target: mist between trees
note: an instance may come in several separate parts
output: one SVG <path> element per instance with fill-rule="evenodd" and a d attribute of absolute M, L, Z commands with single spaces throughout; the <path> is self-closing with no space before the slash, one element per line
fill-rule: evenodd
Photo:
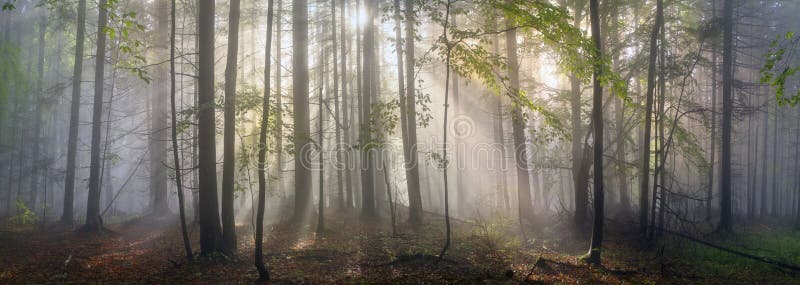
<path fill-rule="evenodd" d="M 370 254 L 348 255 L 352 266 L 387 259 L 387 264 L 437 260 L 433 268 L 452 255 L 455 265 L 443 277 L 427 271 L 419 282 L 488 280 L 504 274 L 476 277 L 459 271 L 481 272 L 470 255 L 488 247 L 514 281 L 595 282 L 601 277 L 565 279 L 537 271 L 545 263 L 563 267 L 569 255 L 580 270 L 619 263 L 632 268 L 637 261 L 621 262 L 621 251 L 640 252 L 636 257 L 660 262 L 661 276 L 635 267 L 636 283 L 674 282 L 684 277 L 666 273 L 667 253 L 684 254 L 684 241 L 790 271 L 800 260 L 771 252 L 782 250 L 742 251 L 736 247 L 759 239 L 793 242 L 800 219 L 800 67 L 797 60 L 800 1 L 776 0 L 244 0 L 0 0 L 0 213 L 5 231 L 49 237 L 74 234 L 147 233 L 180 246 L 188 264 L 209 259 L 213 264 L 245 260 L 256 267 L 259 279 L 291 283 L 376 283 L 408 280 L 334 272 L 316 272 L 311 279 L 291 280 L 272 254 L 302 254 L 309 243 L 329 251 L 336 246 L 321 243 L 326 237 L 341 244 L 367 246 Z M 336 233 L 364 232 L 364 240 L 344 239 Z M 0 280 L 39 283 L 42 279 L 14 279 L 0 270 Z M 776 281 L 753 274 L 742 277 L 754 283 Z M 381 235 L 390 231 L 395 246 L 388 250 Z M 189 278 L 174 282 L 213 282 Z M 21 245 L 25 238 L 7 238 Z M 528 276 L 513 273 L 530 269 Z"/>

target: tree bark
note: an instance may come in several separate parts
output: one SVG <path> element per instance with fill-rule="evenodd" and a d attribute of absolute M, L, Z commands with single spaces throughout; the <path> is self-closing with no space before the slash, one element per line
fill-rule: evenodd
<path fill-rule="evenodd" d="M 377 13 L 374 1 L 366 1 L 364 6 L 367 14 L 367 22 L 365 25 L 363 38 L 363 76 L 361 114 L 361 142 L 360 146 L 361 150 L 362 198 L 362 218 L 373 218 L 377 215 L 375 204 L 374 182 L 375 154 L 372 148 L 373 131 L 369 124 L 371 113 L 372 98 L 378 95 L 374 94 L 375 88 L 376 59 L 375 28 L 374 20 Z"/>
<path fill-rule="evenodd" d="M 340 209 L 344 209 L 344 171 L 342 162 L 344 159 L 342 149 L 342 143 L 341 139 L 342 135 L 342 129 L 343 125 L 340 124 L 342 116 L 339 101 L 339 67 L 340 63 L 337 53 L 337 40 L 336 17 L 336 0 L 331 0 L 331 33 L 332 45 L 331 50 L 334 66 L 332 67 L 333 73 L 333 85 L 334 113 L 333 117 L 335 122 L 335 140 L 334 145 L 336 153 L 336 160 L 334 166 L 336 170 L 337 184 L 336 208 Z M 338 13 L 344 15 L 344 9 Z M 342 20 L 340 24 L 343 25 L 346 23 Z M 342 38 L 342 42 L 344 42 L 344 38 Z"/>
<path fill-rule="evenodd" d="M 732 199 L 731 170 L 731 153 L 733 98 L 733 77 L 734 73 L 733 66 L 733 0 L 724 0 L 723 16 L 723 64 L 722 68 L 723 76 L 723 85 L 722 104 L 723 102 L 722 117 L 721 178 L 721 199 L 720 203 L 721 209 L 721 215 L 718 230 L 728 232 L 732 231 L 733 225 L 731 201 Z"/>
<path fill-rule="evenodd" d="M 216 132 L 214 97 L 214 23 L 215 13 L 214 0 L 199 1 L 198 12 L 198 102 L 199 106 L 198 117 L 198 140 L 199 194 L 199 217 L 201 254 L 208 256 L 220 251 L 223 247 L 221 233 L 217 193 L 216 148 L 215 136 Z"/>
<path fill-rule="evenodd" d="M 415 0 L 405 0 L 405 50 L 405 81 L 406 79 L 404 100 L 406 115 L 406 141 L 408 144 L 408 149 L 404 156 L 406 159 L 406 177 L 407 189 L 409 197 L 409 222 L 413 225 L 422 225 L 423 215 L 422 197 L 420 189 L 420 183 L 419 164 L 417 138 L 417 116 L 416 112 L 415 49 L 416 25 Z"/>
<path fill-rule="evenodd" d="M 661 24 L 663 21 L 663 0 L 657 0 L 656 21 L 653 26 L 650 39 L 649 61 L 646 97 L 644 132 L 642 143 L 642 151 L 641 156 L 642 162 L 640 170 L 640 231 L 643 237 L 647 234 L 648 224 L 649 197 L 650 163 L 651 154 L 650 151 L 652 118 L 656 73 L 656 63 L 658 52 L 658 41 Z"/>
<path fill-rule="evenodd" d="M 260 124 L 259 137 L 258 166 L 258 199 L 255 235 L 255 266 L 259 273 L 260 280 L 267 281 L 270 279 L 269 272 L 266 268 L 263 261 L 263 234 L 265 205 L 267 181 L 266 176 L 267 171 L 266 167 L 267 139 L 267 130 L 269 119 L 270 78 L 271 64 L 271 52 L 274 6 L 274 0 L 268 0 L 266 41 L 265 52 L 265 63 L 264 74 L 265 90 L 262 108 L 263 112 Z M 278 29 L 280 29 L 280 17 L 278 17 Z M 280 70 L 280 61 L 278 60 L 276 64 Z M 280 78 L 277 78 L 276 83 L 280 82 Z M 278 0 L 280 8 L 282 1 Z M 279 92 L 276 96 L 280 97 Z M 280 54 L 280 48 L 277 53 Z M 281 42 L 279 37 L 278 42 Z"/>
<path fill-rule="evenodd" d="M 293 40 L 293 55 L 292 59 L 293 75 L 293 96 L 294 132 L 295 196 L 295 205 L 293 221 L 298 224 L 303 222 L 310 209 L 311 201 L 311 186 L 310 154 L 312 146 L 310 142 L 309 86 L 308 53 L 308 0 L 293 0 L 293 18 L 292 22 Z"/>
<path fill-rule="evenodd" d="M 514 104 L 511 115 L 515 157 L 517 178 L 517 183 L 518 201 L 520 221 L 523 219 L 529 219 L 533 217 L 528 168 L 526 143 L 525 136 L 525 119 L 520 104 Z M 512 28 L 516 24 L 510 19 L 506 19 L 506 27 L 511 30 L 506 32 L 506 39 L 508 64 L 508 68 L 512 100 L 523 100 L 520 98 L 519 65 L 517 54 L 517 43 L 516 28 Z"/>
<path fill-rule="evenodd" d="M 172 117 L 171 124 L 171 136 L 172 142 L 175 177 L 179 207 L 179 212 L 182 236 L 186 256 L 188 260 L 193 260 L 193 254 L 186 224 L 185 206 L 182 179 L 182 172 L 179 152 L 177 132 L 177 119 L 178 121 L 176 106 L 176 71 L 175 66 L 176 46 L 175 42 L 176 34 L 176 11 L 177 9 L 176 0 L 171 0 L 170 22 L 171 20 L 170 31 L 170 94 L 171 113 Z"/>
<path fill-rule="evenodd" d="M 603 75 L 603 68 L 601 59 L 603 55 L 600 30 L 599 0 L 590 0 L 590 13 L 592 37 L 595 49 L 593 57 L 594 66 L 593 83 L 593 105 L 592 114 L 593 136 L 593 156 L 594 174 L 593 178 L 594 212 L 592 235 L 588 261 L 599 265 L 601 262 L 601 252 L 603 236 L 604 217 L 604 192 L 603 169 L 603 125 L 603 87 L 601 83 L 601 79 Z"/>
<path fill-rule="evenodd" d="M 105 46 L 106 38 L 104 30 L 107 24 L 108 19 L 107 0 L 101 0 L 98 4 L 99 10 L 97 36 L 97 45 L 95 67 L 95 85 L 93 107 L 91 150 L 89 189 L 87 207 L 86 221 L 83 229 L 87 231 L 99 231 L 102 227 L 102 221 L 99 214 L 100 190 L 100 151 L 103 99 L 104 83 L 104 69 L 106 48 Z"/>
<path fill-rule="evenodd" d="M 237 240 L 235 226 L 234 196 L 235 162 L 236 112 L 235 108 L 236 98 L 237 71 L 240 13 L 240 0 L 230 0 L 228 39 L 227 62 L 225 73 L 224 131 L 223 146 L 223 162 L 222 195 L 221 211 L 222 217 L 222 232 L 225 249 L 233 253 L 237 251 Z"/>
<path fill-rule="evenodd" d="M 164 166 L 164 161 L 167 156 L 167 109 L 166 111 L 168 94 L 168 71 L 161 64 L 155 68 L 156 74 L 153 81 L 153 90 L 150 95 L 151 105 L 151 116 L 149 142 L 148 146 L 150 159 L 149 189 L 151 202 L 150 207 L 151 212 L 156 215 L 161 215 L 169 213 L 168 196 L 166 170 Z M 158 34 L 155 52 L 158 56 L 163 56 L 167 54 L 169 37 L 168 33 L 169 13 L 167 1 L 159 0 L 154 3 L 156 11 L 156 30 Z"/>

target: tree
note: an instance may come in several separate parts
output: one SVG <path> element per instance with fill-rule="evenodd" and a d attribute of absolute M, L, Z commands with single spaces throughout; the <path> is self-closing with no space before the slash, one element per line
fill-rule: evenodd
<path fill-rule="evenodd" d="M 587 260 L 588 262 L 599 265 L 601 261 L 601 250 L 603 237 L 604 213 L 604 192 L 603 169 L 603 109 L 603 86 L 601 82 L 603 75 L 603 51 L 601 41 L 601 37 L 599 8 L 599 0 L 590 0 L 590 14 L 592 37 L 594 43 L 593 60 L 593 107 L 592 112 L 594 173 L 593 178 L 594 210 L 593 227 L 590 247 Z"/>
<path fill-rule="evenodd" d="M 361 142 L 360 146 L 361 150 L 362 214 L 362 218 L 374 218 L 376 214 L 374 186 L 375 155 L 372 148 L 373 131 L 369 124 L 371 116 L 372 102 L 372 98 L 378 95 L 374 94 L 377 79 L 375 78 L 376 68 L 375 21 L 375 16 L 378 11 L 375 7 L 376 3 L 373 1 L 366 1 L 365 6 L 365 12 L 367 15 L 367 21 L 364 26 L 363 45 L 363 77 L 361 89 L 362 94 L 361 113 L 360 124 L 361 122 Z"/>
<path fill-rule="evenodd" d="M 649 59 L 647 85 L 647 92 L 645 100 L 645 110 L 644 133 L 642 141 L 642 151 L 641 156 L 642 162 L 640 172 L 640 231 L 643 237 L 647 234 L 648 224 L 649 195 L 650 163 L 651 154 L 650 149 L 651 132 L 654 97 L 656 69 L 656 63 L 658 51 L 658 41 L 661 24 L 663 21 L 663 0 L 657 0 L 656 17 L 650 37 Z"/>
<path fill-rule="evenodd" d="M 714 169 L 716 158 L 715 160 L 717 140 L 716 142 L 717 134 L 716 135 L 717 127 L 717 86 L 718 48 L 718 44 L 713 44 L 712 47 L 711 74 L 712 72 L 712 92 L 711 123 L 710 161 L 709 159 L 710 165 L 708 180 L 708 188 L 706 194 L 706 220 L 711 222 L 712 216 L 712 211 L 713 189 L 715 173 Z M 716 18 L 716 0 L 712 0 L 712 15 Z"/>
<path fill-rule="evenodd" d="M 450 16 L 452 2 L 447 0 L 445 10 L 445 14 L 442 23 L 443 27 L 442 40 L 446 50 L 445 59 L 445 68 L 446 72 L 445 79 L 444 109 L 442 134 L 443 138 L 442 151 L 442 157 L 443 163 L 442 168 L 444 189 L 444 201 L 445 227 L 446 237 L 444 246 L 439 255 L 440 260 L 443 258 L 451 243 L 451 229 L 449 211 L 449 199 L 448 178 L 447 171 L 449 163 L 447 153 L 447 140 L 449 99 L 451 67 L 452 45 L 448 36 L 448 29 L 450 28 L 448 20 Z"/>
<path fill-rule="evenodd" d="M 352 109 L 349 102 L 351 93 L 348 93 L 348 78 L 347 74 L 348 68 L 347 55 L 349 51 L 347 31 L 347 26 L 345 23 L 345 10 L 347 6 L 346 0 L 342 0 L 341 3 L 340 21 L 341 25 L 341 44 L 340 55 L 341 59 L 342 105 L 342 122 L 345 127 L 343 138 L 343 144 L 348 147 L 344 160 L 340 162 L 345 169 L 345 181 L 346 197 L 344 202 L 347 208 L 353 208 L 353 174 L 349 152 L 349 148 L 351 143 L 351 133 L 355 128 L 351 128 L 352 114 Z"/>
<path fill-rule="evenodd" d="M 265 92 L 262 107 L 263 112 L 260 124 L 259 135 L 258 168 L 258 195 L 255 240 L 255 266 L 259 273 L 260 280 L 267 281 L 270 279 L 269 272 L 266 268 L 263 262 L 263 235 L 266 188 L 267 184 L 266 177 L 267 130 L 269 118 L 270 79 L 271 63 L 271 52 L 274 5 L 274 0 L 268 1 L 265 55 L 265 67 L 264 72 Z M 280 48 L 277 52 L 280 53 Z"/>
<path fill-rule="evenodd" d="M 235 162 L 236 112 L 235 108 L 236 100 L 236 90 L 237 70 L 240 12 L 240 0 L 230 0 L 228 45 L 227 60 L 225 75 L 225 97 L 224 110 L 223 167 L 222 190 L 222 202 L 221 206 L 222 220 L 222 232 L 225 249 L 231 252 L 236 252 L 237 246 L 236 241 L 234 203 L 234 192 Z"/>
<path fill-rule="evenodd" d="M 40 155 L 42 119 L 41 106 L 44 99 L 44 63 L 45 37 L 47 25 L 47 20 L 45 12 L 40 12 L 39 19 L 38 52 L 37 63 L 36 92 L 34 96 L 33 124 L 34 124 L 33 130 L 32 155 L 32 164 L 30 176 L 31 178 L 30 197 L 31 197 L 29 206 L 35 210 L 37 203 L 37 198 L 40 187 L 40 177 L 39 173 L 41 166 Z"/>
<path fill-rule="evenodd" d="M 523 219 L 529 219 L 533 217 L 533 213 L 528 169 L 529 167 L 527 160 L 527 149 L 525 135 L 525 117 L 521 105 L 518 101 L 512 108 L 511 114 L 513 139 L 517 178 L 518 206 L 520 222 L 523 227 L 522 222 Z M 507 14 L 506 21 L 506 48 L 508 64 L 508 76 L 510 83 L 510 89 L 512 100 L 523 100 L 519 80 L 519 63 L 517 55 L 517 29 L 513 27 L 517 24 Z"/>
<path fill-rule="evenodd" d="M 171 0 L 170 21 L 170 74 L 170 100 L 172 120 L 171 121 L 171 134 L 175 177 L 179 207 L 180 222 L 185 252 L 188 260 L 192 260 L 193 256 L 187 228 L 185 215 L 184 196 L 182 184 L 182 172 L 179 153 L 177 133 L 177 120 L 178 120 L 176 108 L 176 78 L 175 61 L 176 47 L 175 43 L 176 33 L 176 0 Z"/>
<path fill-rule="evenodd" d="M 293 55 L 292 60 L 293 76 L 293 99 L 294 127 L 295 203 L 293 222 L 299 223 L 303 222 L 310 209 L 311 201 L 311 171 L 309 167 L 311 147 L 310 140 L 309 87 L 308 54 L 308 0 L 293 0 L 293 17 L 292 21 L 293 39 Z"/>
<path fill-rule="evenodd" d="M 587 154 L 587 150 L 584 146 L 585 127 L 581 118 L 582 108 L 582 100 L 581 79 L 579 75 L 574 72 L 569 75 L 571 95 L 570 101 L 572 133 L 571 140 L 572 168 L 572 174 L 575 206 L 574 221 L 575 225 L 581 226 L 585 224 L 587 218 L 588 196 L 588 182 L 589 166 Z M 578 0 L 574 2 L 574 10 L 573 26 L 580 27 L 582 20 L 585 16 L 584 12 L 587 0 Z"/>
<path fill-rule="evenodd" d="M 406 119 L 406 137 L 404 141 L 408 144 L 408 149 L 404 148 L 404 155 L 406 166 L 406 177 L 407 189 L 409 197 L 409 221 L 413 224 L 417 225 L 421 224 L 423 216 L 422 199 L 421 197 L 420 186 L 419 162 L 417 148 L 417 125 L 415 76 L 416 72 L 415 67 L 415 42 L 416 14 L 414 8 L 415 0 L 405 0 L 405 40 L 405 79 L 406 79 L 404 100 Z"/>
<path fill-rule="evenodd" d="M 214 92 L 214 20 L 215 0 L 207 0 L 199 1 L 198 10 L 198 109 L 198 147 L 199 203 L 200 244 L 202 255 L 211 255 L 223 249 L 221 233 L 217 193 L 216 164 L 215 119 Z"/>
<path fill-rule="evenodd" d="M 77 142 L 80 113 L 81 85 L 81 81 L 83 69 L 84 44 L 85 30 L 86 6 L 86 0 L 78 0 L 78 11 L 76 34 L 76 42 L 72 80 L 72 94 L 70 106 L 70 115 L 68 139 L 66 173 L 65 180 L 63 209 L 61 218 L 61 222 L 65 224 L 72 224 L 73 220 L 73 209 L 77 146 Z"/>
<path fill-rule="evenodd" d="M 721 212 L 720 221 L 718 227 L 718 231 L 725 232 L 731 232 L 733 228 L 732 211 L 731 154 L 731 145 L 733 102 L 733 77 L 734 73 L 733 66 L 733 0 L 725 0 L 723 6 L 723 52 L 722 75 L 723 79 L 722 110 L 722 125 L 721 129 L 722 133 L 721 142 L 721 186 L 720 190 L 721 196 L 720 206 Z"/>
<path fill-rule="evenodd" d="M 92 126 L 91 151 L 89 185 L 87 207 L 86 222 L 82 229 L 86 231 L 99 231 L 102 227 L 102 222 L 99 211 L 100 203 L 100 148 L 101 136 L 102 114 L 104 83 L 104 69 L 106 49 L 105 45 L 106 39 L 105 29 L 108 21 L 108 4 L 107 0 L 100 0 L 98 4 L 99 9 L 97 35 L 97 45 L 95 65 L 95 85 L 93 105 Z"/>
<path fill-rule="evenodd" d="M 337 179 L 337 190 L 336 207 L 339 209 L 344 209 L 345 198 L 344 195 L 344 170 L 341 163 L 344 159 L 342 149 L 342 143 L 341 139 L 342 135 L 342 126 L 340 123 L 341 113 L 339 101 L 339 68 L 336 66 L 340 64 L 336 50 L 337 42 L 336 17 L 336 0 L 331 0 L 331 32 L 332 46 L 331 51 L 333 58 L 333 85 L 334 113 L 333 117 L 335 122 L 335 141 L 334 145 L 336 153 L 336 162 L 335 166 Z M 342 17 L 341 25 L 346 25 Z M 339 14 L 344 15 L 344 10 L 342 9 Z M 344 43 L 344 37 L 342 34 L 342 40 Z M 341 56 L 344 57 L 344 52 Z"/>
<path fill-rule="evenodd" d="M 150 209 L 154 215 L 161 215 L 169 213 L 166 170 L 163 161 L 167 155 L 167 149 L 166 145 L 167 141 L 167 116 L 166 103 L 168 88 L 168 71 L 162 65 L 156 66 L 156 75 L 153 81 L 152 91 L 150 95 L 151 116 L 149 141 L 150 169 L 150 189 L 151 200 Z M 166 54 L 168 40 L 168 36 L 169 11 L 167 7 L 167 1 L 158 0 L 153 3 L 156 13 L 155 17 L 156 21 L 157 42 L 155 51 L 157 55 L 162 56 Z"/>

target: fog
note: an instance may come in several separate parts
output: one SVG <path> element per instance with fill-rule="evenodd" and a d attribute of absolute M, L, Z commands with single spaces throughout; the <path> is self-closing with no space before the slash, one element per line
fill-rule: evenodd
<path fill-rule="evenodd" d="M 0 213 L 4 226 L 119 233 L 130 238 L 141 232 L 170 233 L 182 228 L 187 251 L 192 244 L 201 256 L 220 251 L 227 256 L 248 255 L 255 241 L 257 265 L 261 259 L 262 234 L 267 243 L 280 241 L 285 229 L 311 235 L 374 224 L 383 230 L 432 234 L 445 248 L 429 254 L 444 258 L 453 237 L 458 253 L 466 238 L 496 226 L 507 246 L 542 247 L 551 239 L 571 240 L 589 250 L 589 262 L 598 261 L 604 231 L 615 246 L 636 244 L 614 240 L 658 240 L 664 236 L 715 237 L 719 232 L 774 235 L 761 227 L 791 228 L 800 222 L 800 120 L 796 55 L 799 5 L 793 1 L 704 0 L 700 1 L 402 1 L 118 0 L 84 1 L 0 0 Z M 373 279 L 279 279 L 292 283 L 368 282 Z M 263 213 L 259 212 L 259 191 L 264 191 Z M 143 223 L 135 232 L 127 228 L 133 222 Z"/>

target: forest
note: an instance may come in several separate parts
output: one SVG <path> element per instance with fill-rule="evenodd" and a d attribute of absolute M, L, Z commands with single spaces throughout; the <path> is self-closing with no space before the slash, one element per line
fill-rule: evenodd
<path fill-rule="evenodd" d="M 800 284 L 800 77 L 800 0 L 0 0 L 0 284 L 530 284 Z"/>

